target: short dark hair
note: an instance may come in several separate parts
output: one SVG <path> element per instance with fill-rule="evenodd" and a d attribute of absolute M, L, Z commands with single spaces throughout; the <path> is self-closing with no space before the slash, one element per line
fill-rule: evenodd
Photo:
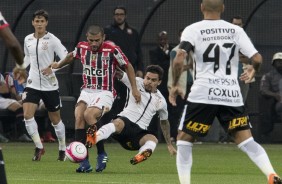
<path fill-rule="evenodd" d="M 116 6 L 113 10 L 113 14 L 115 14 L 115 11 L 118 9 L 122 9 L 124 11 L 125 15 L 127 14 L 127 10 L 126 10 L 125 6 L 121 5 Z"/>
<path fill-rule="evenodd" d="M 33 15 L 33 20 L 38 16 L 43 16 L 46 20 L 47 21 L 48 21 L 49 15 L 47 11 L 43 9 L 42 9 L 35 11 Z"/>
<path fill-rule="evenodd" d="M 97 25 L 92 25 L 88 27 L 87 32 L 88 33 L 93 34 L 91 35 L 96 35 L 100 33 L 102 34 L 100 35 L 104 35 L 104 30 L 101 26 Z"/>
<path fill-rule="evenodd" d="M 162 80 L 164 71 L 163 68 L 158 65 L 151 65 L 147 66 L 145 73 L 151 72 L 152 73 L 160 75 L 159 76 L 159 80 Z"/>
<path fill-rule="evenodd" d="M 232 17 L 230 21 L 232 24 L 233 20 L 234 19 L 238 19 L 242 20 L 243 23 L 243 17 L 240 15 L 236 15 Z"/>

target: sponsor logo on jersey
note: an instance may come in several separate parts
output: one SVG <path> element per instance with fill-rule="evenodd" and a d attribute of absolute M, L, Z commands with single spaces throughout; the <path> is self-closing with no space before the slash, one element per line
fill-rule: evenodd
<path fill-rule="evenodd" d="M 244 127 L 248 126 L 248 120 L 247 116 L 243 116 L 245 117 L 234 118 L 233 120 L 229 121 L 229 125 L 228 129 L 230 130 L 234 129 L 238 127 Z"/>
<path fill-rule="evenodd" d="M 45 40 L 49 40 L 51 38 L 47 37 L 42 38 Z"/>
<path fill-rule="evenodd" d="M 105 48 L 101 50 L 104 52 L 105 51 L 111 51 L 113 49 L 109 49 Z"/>
<path fill-rule="evenodd" d="M 189 121 L 186 126 L 187 129 L 190 130 L 194 132 L 198 132 L 204 134 L 206 134 L 210 128 L 212 126 L 210 125 L 206 125 L 202 123 L 198 122 Z"/>
<path fill-rule="evenodd" d="M 232 33 L 233 34 L 235 33 L 235 29 L 233 28 L 211 28 L 209 29 L 204 29 L 200 30 L 201 35 L 216 34 L 221 34 L 225 33 L 230 34 Z"/>
<path fill-rule="evenodd" d="M 237 90 L 222 89 L 218 88 L 209 88 L 208 96 L 209 95 L 211 95 L 225 97 L 239 97 L 239 91 Z"/>
<path fill-rule="evenodd" d="M 106 69 L 99 69 L 88 66 L 85 66 L 84 71 L 85 74 L 89 76 L 103 77 L 106 76 L 108 70 Z"/>

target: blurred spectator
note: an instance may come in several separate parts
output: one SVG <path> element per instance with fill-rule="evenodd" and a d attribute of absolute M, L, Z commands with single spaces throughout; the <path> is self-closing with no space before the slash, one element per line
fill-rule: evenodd
<path fill-rule="evenodd" d="M 26 132 L 25 125 L 23 121 L 23 109 L 21 103 L 20 104 L 17 100 L 10 98 L 6 98 L 9 97 L 9 88 L 2 74 L 0 74 L 0 95 L 0 109 L 7 109 L 15 113 L 15 116 L 16 118 L 14 123 L 16 123 L 16 130 L 13 130 L 16 132 L 12 132 L 17 136 L 18 132 L 20 136 L 18 138 L 19 141 L 28 142 L 33 141 L 27 136 Z M 7 142 L 8 142 L 8 139 L 3 139 L 4 137 L 0 136 L 1 139 L 2 137 L 2 141 Z M 5 93 L 5 97 L 3 97 L 4 95 Z"/>
<path fill-rule="evenodd" d="M 183 61 L 186 66 L 186 71 L 183 71 L 180 77 L 179 82 L 182 90 L 186 96 L 187 96 L 193 83 L 192 71 L 193 67 L 193 63 L 192 54 L 190 53 L 184 61 Z M 180 121 L 181 117 L 184 107 L 185 103 L 185 99 L 182 99 L 179 95 L 177 98 L 177 105 L 176 107 L 172 106 L 172 112 L 169 112 L 169 114 L 173 113 L 175 117 L 176 122 L 171 122 L 171 139 L 175 141 L 176 140 L 178 125 Z M 168 79 L 167 86 L 169 92 L 173 84 L 172 83 L 173 79 L 172 70 L 173 63 L 172 62 L 176 55 L 176 51 L 179 47 L 179 45 L 175 46 L 170 53 L 170 64 L 168 74 Z M 179 38 L 179 42 L 180 40 L 183 29 L 180 29 L 178 33 Z"/>
<path fill-rule="evenodd" d="M 104 28 L 105 35 L 106 35 L 105 39 L 107 40 L 111 40 L 112 41 L 119 46 L 126 56 L 131 63 L 138 77 L 143 77 L 143 73 L 144 67 L 142 59 L 142 52 L 140 42 L 139 34 L 136 29 L 135 29 L 128 24 L 126 20 L 127 16 L 127 11 L 125 7 L 121 6 L 118 6 L 114 8 L 113 13 L 113 17 L 114 23 Z"/>
<path fill-rule="evenodd" d="M 17 100 L 22 106 L 22 94 L 27 83 L 19 84 L 17 80 L 15 80 L 12 72 L 9 72 L 6 76 L 6 82 L 8 86 L 11 98 Z M 52 129 L 51 123 L 48 117 L 47 116 L 45 117 L 36 117 L 36 119 L 39 122 L 43 123 L 44 125 L 38 127 L 42 143 L 43 142 L 56 142 L 56 140 L 53 136 L 52 133 L 53 127 Z M 42 100 L 40 100 L 37 110 L 44 111 L 46 110 L 45 106 Z"/>
<path fill-rule="evenodd" d="M 281 124 L 282 120 L 282 66 L 282 52 L 278 52 L 273 55 L 272 64 L 273 67 L 271 71 L 262 76 L 260 87 L 260 92 L 262 96 L 261 100 L 260 101 L 261 105 L 262 121 L 263 128 L 261 128 L 261 134 L 264 136 L 268 136 L 271 132 L 273 129 L 274 123 L 280 122 Z M 268 105 L 270 106 L 265 106 Z"/>
<path fill-rule="evenodd" d="M 142 52 L 140 42 L 139 34 L 136 29 L 135 29 L 129 25 L 126 19 L 127 17 L 127 9 L 123 6 L 116 6 L 113 10 L 113 24 L 109 25 L 104 28 L 105 40 L 109 40 L 113 42 L 120 47 L 123 52 L 133 67 L 135 71 L 137 77 L 143 78 L 143 74 L 144 66 L 142 59 Z M 108 123 L 115 118 L 117 114 L 121 112 L 125 106 L 126 101 L 127 97 L 127 87 L 115 77 L 114 82 L 114 86 L 116 90 L 117 95 L 110 111 L 103 116 L 97 124 L 98 128 L 104 124 Z M 101 142 L 96 145 L 101 150 L 103 150 Z"/>

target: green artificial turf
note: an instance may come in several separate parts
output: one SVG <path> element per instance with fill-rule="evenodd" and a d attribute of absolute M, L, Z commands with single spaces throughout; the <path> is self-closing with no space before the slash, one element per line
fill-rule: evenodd
<path fill-rule="evenodd" d="M 175 156 L 170 156 L 168 152 L 165 144 L 159 144 L 154 153 L 147 161 L 133 166 L 129 162 L 130 158 L 134 156 L 137 152 L 124 150 L 118 143 L 107 143 L 106 148 L 109 158 L 106 170 L 101 173 L 95 172 L 84 174 L 74 172 L 78 165 L 68 161 L 64 162 L 60 162 L 56 160 L 58 155 L 58 143 L 44 143 L 46 152 L 39 163 L 31 161 L 34 151 L 34 147 L 33 143 L 1 143 L 4 156 L 8 184 L 71 184 L 75 183 L 80 184 L 95 183 L 100 184 L 166 184 L 178 184 L 178 178 L 176 169 Z M 266 178 L 256 166 L 249 160 L 247 156 L 238 149 L 235 145 L 225 144 L 216 144 L 205 143 L 193 146 L 192 184 L 267 184 Z M 276 171 L 282 175 L 282 145 L 274 144 L 276 145 L 263 145 L 269 155 L 271 161 Z M 90 152 L 90 162 L 95 169 L 96 159 L 96 148 L 92 148 Z"/>

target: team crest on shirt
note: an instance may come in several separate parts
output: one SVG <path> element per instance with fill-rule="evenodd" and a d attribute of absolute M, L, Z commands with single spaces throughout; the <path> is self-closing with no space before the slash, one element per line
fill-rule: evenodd
<path fill-rule="evenodd" d="M 47 50 L 48 48 L 48 42 L 42 42 L 42 48 L 41 46 L 42 50 Z"/>
<path fill-rule="evenodd" d="M 27 84 L 29 84 L 33 83 L 32 82 L 31 78 L 30 80 L 29 78 L 27 82 L 29 83 Z"/>
<path fill-rule="evenodd" d="M 91 60 L 94 61 L 96 60 L 97 56 L 97 54 L 92 54 L 91 56 Z"/>

